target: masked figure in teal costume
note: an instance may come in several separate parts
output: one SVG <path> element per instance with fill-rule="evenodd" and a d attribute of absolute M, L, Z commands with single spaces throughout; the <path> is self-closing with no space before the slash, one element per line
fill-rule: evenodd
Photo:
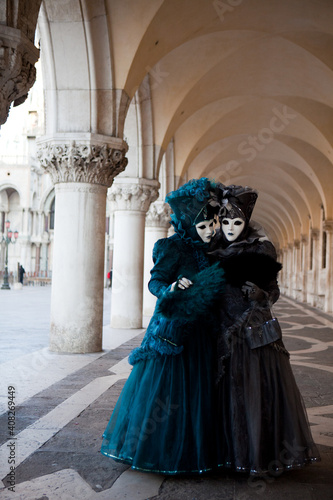
<path fill-rule="evenodd" d="M 223 291 L 224 277 L 221 267 L 210 266 L 206 252 L 214 232 L 215 216 L 218 209 L 214 204 L 214 184 L 206 178 L 190 181 L 177 190 L 170 193 L 166 199 L 174 212 L 171 217 L 175 232 L 171 237 L 158 240 L 153 249 L 153 267 L 148 289 L 158 298 L 155 310 L 141 345 L 131 353 L 129 360 L 133 368 L 119 398 L 103 436 L 101 452 L 105 455 L 139 470 L 167 474 L 192 473 L 199 474 L 217 467 L 215 394 L 216 338 L 214 334 L 214 303 Z"/>

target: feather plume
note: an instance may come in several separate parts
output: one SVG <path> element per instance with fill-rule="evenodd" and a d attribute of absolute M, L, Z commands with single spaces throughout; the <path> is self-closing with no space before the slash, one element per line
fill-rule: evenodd
<path fill-rule="evenodd" d="M 223 269 L 216 263 L 195 275 L 191 280 L 194 284 L 185 290 L 177 289 L 174 291 L 166 291 L 158 300 L 156 306 L 155 313 L 159 314 L 168 319 L 177 319 L 189 322 L 193 322 L 202 316 L 211 313 L 215 304 L 223 292 L 225 282 Z"/>

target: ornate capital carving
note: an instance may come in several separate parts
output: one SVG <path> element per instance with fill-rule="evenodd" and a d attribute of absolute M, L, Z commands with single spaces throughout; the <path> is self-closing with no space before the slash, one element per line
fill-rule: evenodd
<path fill-rule="evenodd" d="M 53 183 L 80 182 L 95 184 L 99 184 L 110 187 L 112 184 L 114 177 L 124 170 L 128 161 L 125 155 L 127 150 L 104 144 L 93 144 L 89 142 L 79 142 L 73 141 L 70 143 L 49 142 L 40 145 L 37 155 L 43 169 L 51 175 Z"/>
<path fill-rule="evenodd" d="M 39 57 L 39 51 L 25 35 L 16 29 L 5 26 L 1 26 L 0 33 L 0 125 L 4 124 L 7 119 L 11 103 L 14 101 L 14 106 L 21 104 L 27 98 L 28 92 L 36 80 L 36 70 L 34 65 L 37 61 Z"/>
<path fill-rule="evenodd" d="M 332 233 L 333 231 L 333 220 L 325 220 L 323 224 L 323 230 L 329 233 Z"/>
<path fill-rule="evenodd" d="M 317 229 L 312 229 L 311 232 L 311 236 L 314 241 L 318 240 L 320 235 L 320 231 Z"/>
<path fill-rule="evenodd" d="M 309 240 L 307 235 L 303 234 L 301 236 L 301 241 L 302 245 L 304 245 L 308 244 L 308 240 Z"/>
<path fill-rule="evenodd" d="M 126 210 L 147 212 L 150 205 L 153 202 L 158 198 L 158 183 L 152 181 L 148 183 L 118 183 L 113 185 L 108 196 L 109 201 L 111 202 L 111 206 L 113 210 Z"/>
<path fill-rule="evenodd" d="M 294 240 L 294 248 L 296 249 L 300 249 L 300 240 Z"/>
<path fill-rule="evenodd" d="M 149 227 L 161 227 L 170 228 L 170 219 L 171 209 L 169 205 L 162 201 L 156 201 L 151 204 L 147 213 L 146 218 L 146 225 Z"/>

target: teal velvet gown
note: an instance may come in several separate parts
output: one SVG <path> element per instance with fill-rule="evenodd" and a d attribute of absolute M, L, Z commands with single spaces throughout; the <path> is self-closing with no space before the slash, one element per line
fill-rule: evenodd
<path fill-rule="evenodd" d="M 103 436 L 101 452 L 117 461 L 129 464 L 133 469 L 166 474 L 194 473 L 199 474 L 217 467 L 215 405 L 216 397 L 214 393 L 216 340 L 210 326 L 211 310 L 204 311 L 196 322 L 188 322 L 179 315 L 174 320 L 169 310 L 169 319 L 162 316 L 156 308 L 141 345 L 131 353 L 129 360 L 133 368 L 118 400 Z M 208 267 L 208 261 L 202 247 L 175 234 L 172 237 L 160 240 L 154 245 L 153 256 L 154 266 L 151 272 L 150 291 L 160 299 L 166 293 L 172 294 L 177 293 L 180 301 L 186 295 L 186 291 L 169 292 L 170 286 L 181 275 L 191 279 L 198 273 Z M 196 284 L 189 288 L 195 290 Z"/>

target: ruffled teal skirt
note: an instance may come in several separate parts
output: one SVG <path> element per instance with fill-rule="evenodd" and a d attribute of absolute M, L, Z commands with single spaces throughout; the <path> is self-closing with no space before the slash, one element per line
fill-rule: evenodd
<path fill-rule="evenodd" d="M 214 392 L 215 341 L 208 331 L 192 329 L 185 342 L 183 351 L 175 355 L 167 355 L 157 354 L 150 358 L 140 360 L 135 364 L 118 400 L 103 436 L 101 452 L 105 455 L 121 462 L 129 464 L 134 469 L 165 474 L 195 473 L 199 474 L 214 469 L 217 465 L 215 408 L 214 403 L 216 396 Z"/>

